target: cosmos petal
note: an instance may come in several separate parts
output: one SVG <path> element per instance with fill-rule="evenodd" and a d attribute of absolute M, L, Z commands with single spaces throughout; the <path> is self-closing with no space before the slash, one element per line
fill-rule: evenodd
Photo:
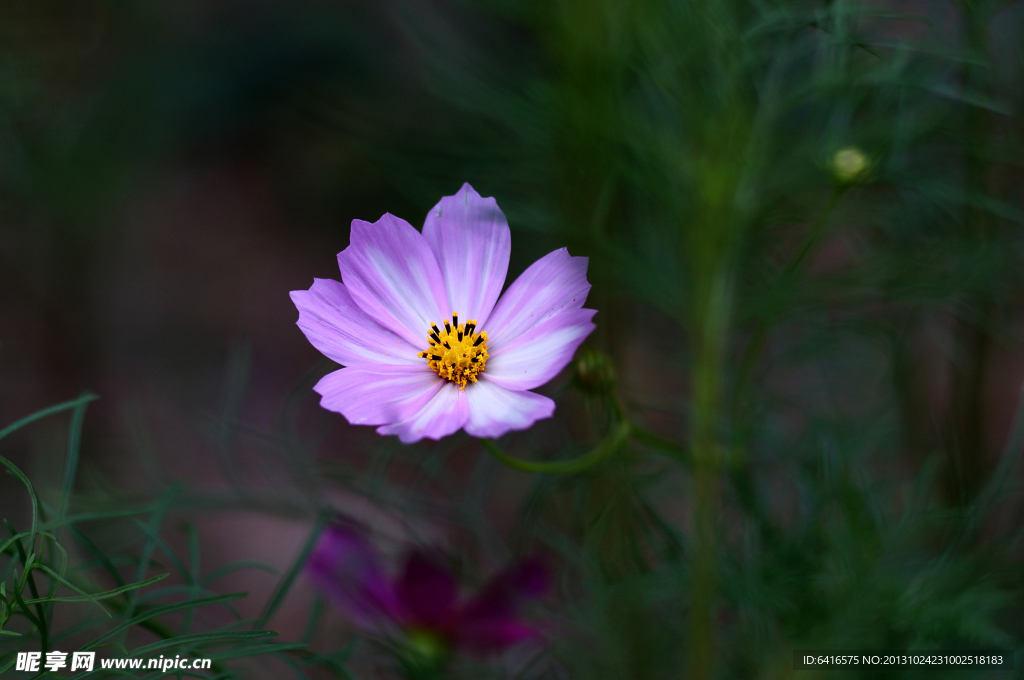
<path fill-rule="evenodd" d="M 469 415 L 467 405 L 466 390 L 461 390 L 458 385 L 450 382 L 445 382 L 442 386 L 420 410 L 401 422 L 379 427 L 376 432 L 383 435 L 398 435 L 402 442 L 408 444 L 427 438 L 437 440 L 454 433 L 464 426 Z"/>
<path fill-rule="evenodd" d="M 353 425 L 385 425 L 399 422 L 418 412 L 440 389 L 444 381 L 429 369 L 421 358 L 419 366 L 372 365 L 347 367 L 324 376 L 313 389 L 322 395 L 321 406 L 326 409 L 340 413 Z"/>
<path fill-rule="evenodd" d="M 486 367 L 487 380 L 510 390 L 529 390 L 545 384 L 557 375 L 571 360 L 576 350 L 582 342 L 595 328 L 591 319 L 597 311 L 588 309 L 576 309 L 561 312 L 534 326 L 511 342 L 492 351 Z"/>
<path fill-rule="evenodd" d="M 342 525 L 330 525 L 320 536 L 306 563 L 306 570 L 313 582 L 319 587 L 356 623 L 362 627 L 377 630 L 392 627 L 401 610 L 389 577 L 380 566 L 376 551 L 356 532 Z"/>
<path fill-rule="evenodd" d="M 470 435 L 482 438 L 496 438 L 512 430 L 521 430 L 529 427 L 537 420 L 551 417 L 554 411 L 555 403 L 547 397 L 529 392 L 508 390 L 490 381 L 486 373 L 483 379 L 468 386 L 465 391 L 468 401 L 469 413 L 465 428 Z"/>
<path fill-rule="evenodd" d="M 309 290 L 291 291 L 290 296 L 299 312 L 298 326 L 313 346 L 330 359 L 345 366 L 365 364 L 395 364 L 416 365 L 423 362 L 416 355 L 416 349 L 390 331 L 383 328 L 367 315 L 354 301 L 343 283 L 328 279 L 316 279 Z"/>
<path fill-rule="evenodd" d="M 349 247 L 337 255 L 343 279 L 354 301 L 375 321 L 421 350 L 427 347 L 427 331 L 431 322 L 440 322 L 450 314 L 445 286 L 436 260 L 423 236 L 407 222 L 386 213 L 380 220 L 372 224 L 359 220 L 353 220 Z"/>
<path fill-rule="evenodd" d="M 435 256 L 443 276 L 451 308 L 464 320 L 475 319 L 481 327 L 490 314 L 503 287 L 508 268 L 511 246 L 511 236 L 507 221 L 493 197 L 483 198 L 467 183 L 453 196 L 444 197 L 429 213 L 423 226 L 423 235 Z"/>
<path fill-rule="evenodd" d="M 524 641 L 539 638 L 539 633 L 535 628 L 522 623 L 516 620 L 503 620 L 482 623 L 459 628 L 455 635 L 456 643 L 460 649 L 479 654 L 488 654 L 502 651 Z"/>
<path fill-rule="evenodd" d="M 584 257 L 571 257 L 566 249 L 562 248 L 546 255 L 531 265 L 510 285 L 496 305 L 483 330 L 488 332 L 488 341 L 492 353 L 499 350 L 536 325 L 560 312 L 581 308 L 591 287 L 586 278 L 588 259 Z"/>
<path fill-rule="evenodd" d="M 540 561 L 532 558 L 504 571 L 489 582 L 479 594 L 465 604 L 458 613 L 455 635 L 459 645 L 477 651 L 487 651 L 503 649 L 523 640 L 536 636 L 536 631 L 521 622 L 518 613 L 519 605 L 525 600 L 540 597 L 548 588 L 549 576 L 548 571 Z"/>
<path fill-rule="evenodd" d="M 457 596 L 457 585 L 451 573 L 445 569 L 434 559 L 420 551 L 414 551 L 409 556 L 397 588 L 400 603 L 404 608 L 410 625 L 428 628 L 441 626 L 451 617 Z"/>

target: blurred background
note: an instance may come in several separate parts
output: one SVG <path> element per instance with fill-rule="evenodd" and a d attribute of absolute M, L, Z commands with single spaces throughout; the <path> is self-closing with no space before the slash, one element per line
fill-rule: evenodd
<path fill-rule="evenodd" d="M 501 0 L 261 1 L 7 0 L 0 13 L 0 424 L 91 390 L 71 507 L 80 512 L 142 507 L 161 498 L 166 546 L 202 554 L 201 572 L 256 559 L 285 572 L 300 553 L 318 513 L 333 507 L 374 527 L 382 552 L 395 557 L 412 544 L 444 545 L 471 584 L 531 551 L 545 555 L 558 578 L 542 609 L 547 642 L 450 672 L 475 677 L 630 678 L 789 677 L 794 649 L 1017 649 L 1022 639 L 1020 466 L 1024 421 L 1017 416 L 1024 366 L 1024 2 L 980 0 Z M 419 227 L 430 207 L 466 182 L 498 201 L 513 230 L 509 282 L 536 258 L 560 246 L 587 257 L 597 329 L 566 373 L 541 390 L 559 403 L 553 419 L 501 440 L 506 451 L 530 460 L 570 458 L 598 444 L 620 407 L 644 434 L 606 462 L 578 475 L 530 475 L 502 467 L 465 434 L 407 447 L 320 409 L 311 385 L 334 367 L 304 339 L 287 292 L 339 275 L 335 255 L 348 245 L 349 223 L 390 212 Z M 22 429 L 0 442 L 0 453 L 26 472 L 43 499 L 61 488 L 72 420 L 56 417 Z M 301 577 L 265 623 L 288 640 L 307 639 L 319 650 L 345 649 L 355 634 L 342 613 L 325 611 Z M 230 573 L 213 590 L 251 593 L 236 604 L 242 617 L 260 617 L 281 576 L 256 569 Z M 90 524 L 91 543 L 134 556 L 146 534 L 119 520 Z M 386 653 L 365 644 L 350 659 L 353 677 L 393 677 Z M 23 527 L 31 512 L 14 479 L 0 480 L 0 514 Z M 919 677 L 916 668 L 797 671 L 804 676 Z M 242 666 L 241 677 L 284 677 L 293 671 L 282 658 Z M 72 563 L 93 558 L 68 537 Z M 316 667 L 310 677 L 344 677 L 335 667 Z"/>

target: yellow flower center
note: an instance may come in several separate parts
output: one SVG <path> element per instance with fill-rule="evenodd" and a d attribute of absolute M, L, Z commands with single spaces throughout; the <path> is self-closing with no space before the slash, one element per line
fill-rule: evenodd
<path fill-rule="evenodd" d="M 418 353 L 418 357 L 425 358 L 430 369 L 446 380 L 460 385 L 460 389 L 465 389 L 467 383 L 476 382 L 480 373 L 484 370 L 488 356 L 486 332 L 476 333 L 476 320 L 469 320 L 460 326 L 457 312 L 453 312 L 451 320 L 445 320 L 442 328 L 433 322 L 428 336 L 430 345 L 428 350 Z"/>

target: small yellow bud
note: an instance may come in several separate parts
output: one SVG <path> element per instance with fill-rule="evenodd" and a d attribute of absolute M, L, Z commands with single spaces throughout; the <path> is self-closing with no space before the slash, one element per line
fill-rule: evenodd
<path fill-rule="evenodd" d="M 837 151 L 832 158 L 831 169 L 836 180 L 841 184 L 847 184 L 862 181 L 866 176 L 870 166 L 870 161 L 861 150 L 855 147 L 847 147 Z"/>

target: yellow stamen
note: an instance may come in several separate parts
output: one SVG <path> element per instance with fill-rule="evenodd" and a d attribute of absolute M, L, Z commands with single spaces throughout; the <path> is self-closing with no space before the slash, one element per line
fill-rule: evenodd
<path fill-rule="evenodd" d="M 460 385 L 460 389 L 464 389 L 468 383 L 477 381 L 479 374 L 483 372 L 488 357 L 486 332 L 476 333 L 476 320 L 471 319 L 459 325 L 458 313 L 453 311 L 451 320 L 445 320 L 441 327 L 432 322 L 428 333 L 429 349 L 417 354 L 421 358 L 426 359 L 429 367 L 442 378 Z"/>

